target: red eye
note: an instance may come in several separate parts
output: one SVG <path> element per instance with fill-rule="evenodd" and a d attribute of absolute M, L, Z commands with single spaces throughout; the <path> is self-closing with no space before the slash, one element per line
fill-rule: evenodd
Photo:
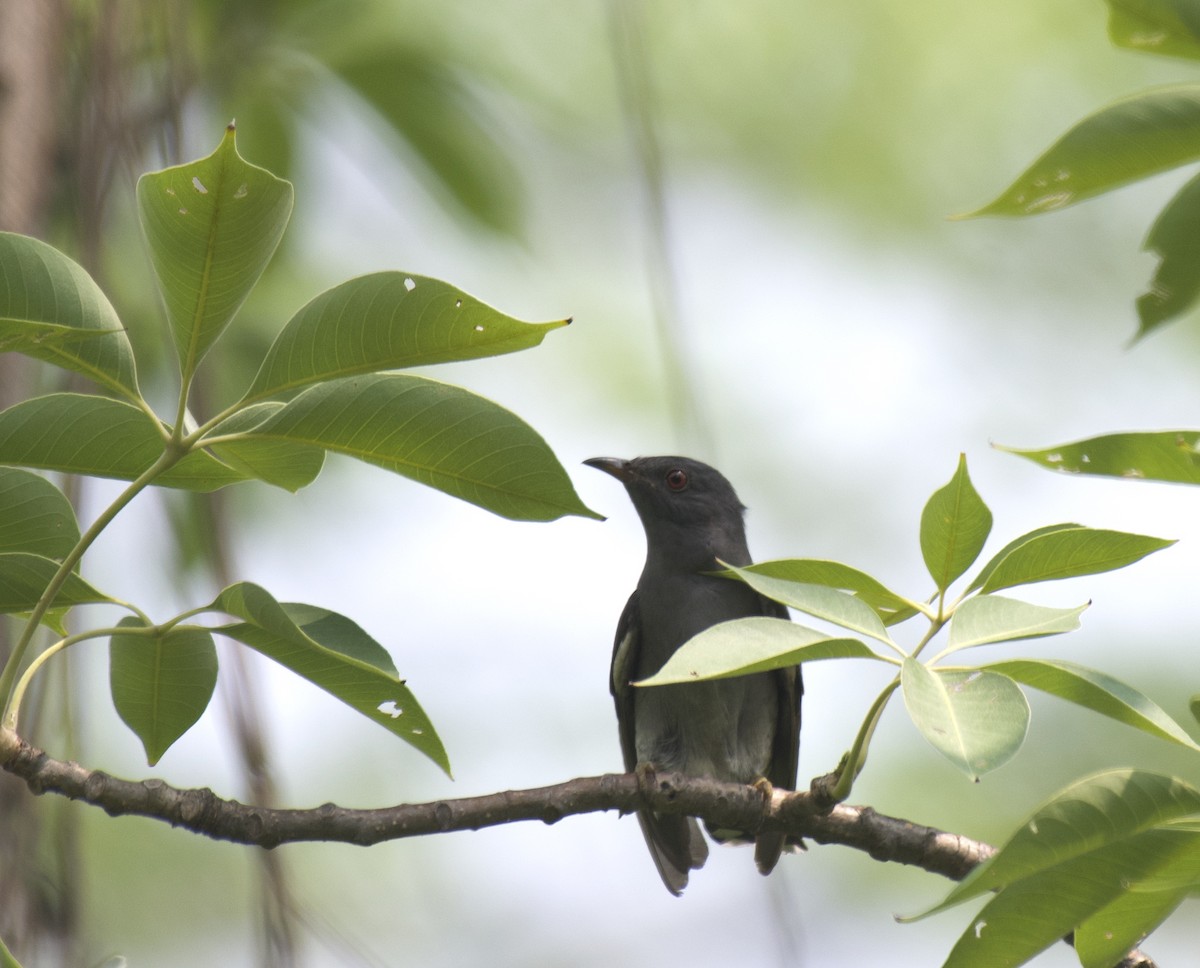
<path fill-rule="evenodd" d="M 681 491 L 687 487 L 688 483 L 688 478 L 686 473 L 681 469 L 676 468 L 668 472 L 665 478 L 665 482 L 670 490 L 677 492 Z"/>

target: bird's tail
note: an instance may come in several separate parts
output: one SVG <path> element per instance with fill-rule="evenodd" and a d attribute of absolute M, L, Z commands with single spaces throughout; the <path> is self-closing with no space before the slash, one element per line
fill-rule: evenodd
<path fill-rule="evenodd" d="M 679 815 L 660 814 L 649 811 L 638 811 L 638 818 L 652 857 L 665 886 L 675 896 L 681 895 L 688 882 L 689 871 L 703 866 L 708 856 L 708 848 L 703 835 L 695 819 Z"/>

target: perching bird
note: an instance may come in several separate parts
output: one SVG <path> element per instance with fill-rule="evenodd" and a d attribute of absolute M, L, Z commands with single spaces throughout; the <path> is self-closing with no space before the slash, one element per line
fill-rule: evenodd
<path fill-rule="evenodd" d="M 750 563 L 740 500 L 726 478 L 707 464 L 681 457 L 646 457 L 634 459 L 594 458 L 583 462 L 622 480 L 644 526 L 648 552 L 640 579 L 618 622 L 610 676 L 626 770 L 646 763 L 659 770 L 731 782 L 754 783 L 766 780 L 773 786 L 794 790 L 797 774 L 802 683 L 799 667 L 733 678 L 637 689 L 630 684 L 654 674 L 686 640 L 719 622 L 749 616 L 787 617 L 786 609 L 740 582 L 705 573 L 718 569 L 717 559 L 740 567 Z M 678 896 L 686 886 L 690 870 L 702 867 L 709 852 L 695 818 L 641 811 L 638 817 L 652 856 L 667 889 Z M 757 868 L 765 875 L 773 869 L 786 842 L 784 833 L 740 834 L 708 828 L 715 840 L 754 839 Z"/>

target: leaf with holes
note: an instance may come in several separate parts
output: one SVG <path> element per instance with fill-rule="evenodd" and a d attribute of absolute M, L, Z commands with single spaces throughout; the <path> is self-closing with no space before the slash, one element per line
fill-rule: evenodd
<path fill-rule="evenodd" d="M 291 184 L 243 160 L 237 150 L 232 124 L 214 153 L 201 160 L 144 175 L 137 182 L 138 212 L 155 274 L 165 304 L 184 380 L 189 380 L 202 358 L 232 319 L 257 282 L 280 241 L 291 213 L 294 198 Z"/>
<path fill-rule="evenodd" d="M 297 603 L 278 603 L 266 590 L 250 583 L 238 583 L 223 590 L 210 608 L 241 618 L 243 622 L 217 627 L 212 630 L 247 645 L 303 677 L 417 749 L 450 774 L 450 767 L 445 749 L 428 716 L 398 674 L 387 651 L 350 619 L 325 609 Z"/>
<path fill-rule="evenodd" d="M 1200 60 L 1200 9 L 1193 0 L 1107 0 L 1109 8 L 1109 37 L 1115 45 L 1149 53 Z"/>
<path fill-rule="evenodd" d="M 322 293 L 297 312 L 274 341 L 244 400 L 256 401 L 324 381 L 375 372 L 500 355 L 537 346 L 549 331 L 565 326 L 569 319 L 537 324 L 522 322 L 499 312 L 444 282 L 422 276 L 388 271 L 354 278 Z"/>
<path fill-rule="evenodd" d="M 1200 85 L 1181 85 L 1159 88 L 1120 99 L 1079 122 L 1020 175 L 998 198 L 969 215 L 1023 216 L 1056 210 L 1121 186 L 1200 159 Z"/>
<path fill-rule="evenodd" d="M 1128 951 L 1186 895 L 1189 872 L 1195 869 L 1200 836 L 1192 826 L 1200 813 L 1200 792 L 1180 780 L 1136 770 L 1117 770 L 1088 777 L 1063 790 L 1035 812 L 996 854 L 953 888 L 942 902 L 917 917 L 924 917 L 974 897 L 999 892 L 970 922 L 944 965 L 954 968 L 982 965 L 1015 968 L 1078 928 L 1085 939 L 1081 957 L 1088 968 L 1107 968 L 1114 960 L 1104 960 L 1112 950 Z"/>
<path fill-rule="evenodd" d="M 1200 431 L 1188 430 L 1120 433 L 1095 437 L 1044 449 L 1022 449 L 996 445 L 998 449 L 1028 459 L 1047 469 L 1065 473 L 1191 484 L 1200 484 Z"/>

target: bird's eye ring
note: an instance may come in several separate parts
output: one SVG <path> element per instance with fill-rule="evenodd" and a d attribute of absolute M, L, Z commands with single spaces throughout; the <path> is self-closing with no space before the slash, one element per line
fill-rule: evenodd
<path fill-rule="evenodd" d="M 688 475 L 681 469 L 677 468 L 669 471 L 665 477 L 665 481 L 668 488 L 672 491 L 678 492 L 684 490 L 688 484 Z"/>

